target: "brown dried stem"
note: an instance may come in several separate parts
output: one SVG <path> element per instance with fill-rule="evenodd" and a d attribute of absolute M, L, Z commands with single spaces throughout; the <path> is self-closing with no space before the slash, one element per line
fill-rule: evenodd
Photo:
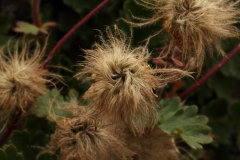
<path fill-rule="evenodd" d="M 51 51 L 48 56 L 44 62 L 42 66 L 42 68 L 45 68 L 48 64 L 56 52 L 65 42 L 73 33 L 83 25 L 94 15 L 101 9 L 111 1 L 112 0 L 105 0 L 102 2 L 96 7 L 80 21 L 74 26 L 73 27 L 72 29 L 68 31 L 69 32 L 65 34 L 63 38 L 59 41 L 58 42 L 55 46 Z"/>
<path fill-rule="evenodd" d="M 240 44 L 238 44 L 225 58 L 214 67 L 206 74 L 200 79 L 186 90 L 179 95 L 179 96 L 182 100 L 186 98 L 192 93 L 199 87 L 215 74 L 217 72 L 226 64 L 236 55 L 240 52 Z"/>

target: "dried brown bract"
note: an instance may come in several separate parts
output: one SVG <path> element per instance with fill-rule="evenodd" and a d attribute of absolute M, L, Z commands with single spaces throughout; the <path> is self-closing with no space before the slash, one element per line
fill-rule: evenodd
<path fill-rule="evenodd" d="M 57 127 L 54 134 L 51 136 L 51 140 L 48 147 L 41 154 L 48 152 L 53 154 L 57 153 L 59 159 L 62 160 L 110 160 L 114 158 L 112 157 L 118 158 L 122 160 L 131 159 L 132 152 L 126 148 L 119 135 L 119 134 L 113 125 L 109 123 L 105 120 L 100 120 L 91 115 L 87 114 L 79 105 L 78 109 L 82 110 L 80 114 L 78 113 L 76 117 L 70 118 L 66 118 L 63 120 L 57 122 Z M 75 106 L 75 112 L 77 109 Z"/>
<path fill-rule="evenodd" d="M 224 56 L 224 52 L 221 47 L 220 40 L 225 39 L 231 37 L 239 37 L 239 29 L 233 25 L 239 21 L 239 15 L 240 11 L 237 7 L 239 0 L 235 2 L 231 0 L 150 0 L 152 1 L 144 0 L 135 0 L 138 4 L 147 8 L 155 11 L 155 15 L 151 18 L 147 19 L 137 18 L 142 22 L 138 23 L 131 23 L 135 26 L 142 26 L 154 23 L 162 18 L 163 22 L 163 28 L 167 31 L 171 38 L 170 41 L 170 48 L 169 52 L 171 52 L 171 48 L 174 48 L 174 46 L 178 46 L 182 50 L 183 54 L 182 59 L 187 60 L 192 57 L 196 59 L 196 61 L 198 68 L 198 74 L 201 70 L 202 66 L 204 60 L 205 54 L 212 54 L 213 50 L 215 49 Z"/>
<path fill-rule="evenodd" d="M 26 42 L 22 39 L 17 42 L 12 49 L 9 43 L 7 47 L 3 47 L 0 52 L 0 96 L 1 94 L 0 101 L 0 121 L 4 120 L 14 111 L 24 111 L 33 104 L 36 98 L 44 94 L 46 87 L 46 83 L 53 83 L 49 80 L 45 77 L 57 77 L 53 74 L 44 69 L 41 68 L 41 62 L 45 52 L 46 44 L 41 48 L 37 42 L 34 50 L 31 49 L 31 43 Z M 19 48 L 20 42 L 21 44 Z"/>
<path fill-rule="evenodd" d="M 176 69 L 153 69 L 147 64 L 150 54 L 145 46 L 141 46 L 136 48 L 131 48 L 130 43 L 119 29 L 115 28 L 114 35 L 108 27 L 106 30 L 107 34 L 107 38 L 105 39 L 100 35 L 101 43 L 95 43 L 93 49 L 89 50 L 84 50 L 86 61 L 78 64 L 83 67 L 82 71 L 76 74 L 76 77 L 80 78 L 84 76 L 88 76 L 87 80 L 91 79 L 95 81 L 89 89 L 84 95 L 85 99 L 91 98 L 93 105 L 99 113 L 112 117 L 119 122 L 122 121 L 136 133 L 142 135 L 147 127 L 151 128 L 156 125 L 157 119 L 156 103 L 155 98 L 158 96 L 153 93 L 153 90 L 159 87 L 163 87 L 168 83 L 187 75 L 187 72 Z"/>

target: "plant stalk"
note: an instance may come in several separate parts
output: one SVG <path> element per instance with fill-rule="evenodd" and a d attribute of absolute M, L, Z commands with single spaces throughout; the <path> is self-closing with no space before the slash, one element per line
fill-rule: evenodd
<path fill-rule="evenodd" d="M 111 1 L 112 0 L 105 0 L 102 2 L 96 7 L 80 21 L 74 26 L 73 27 L 73 28 L 68 31 L 69 32 L 65 34 L 63 38 L 59 41 L 58 42 L 55 46 L 51 51 L 46 59 L 43 63 L 42 68 L 45 68 L 48 64 L 56 52 L 64 43 L 73 33 L 83 25 L 94 15 L 101 9 Z"/>
<path fill-rule="evenodd" d="M 39 11 L 40 0 L 33 0 L 32 7 L 33 22 L 35 26 L 40 27 L 41 27 L 41 23 Z"/>
<path fill-rule="evenodd" d="M 217 72 L 226 64 L 236 55 L 240 52 L 240 44 L 238 44 L 227 56 L 214 67 L 206 74 L 195 83 L 192 85 L 186 90 L 179 95 L 179 97 L 183 100 L 185 99 L 199 87 L 215 74 Z"/>

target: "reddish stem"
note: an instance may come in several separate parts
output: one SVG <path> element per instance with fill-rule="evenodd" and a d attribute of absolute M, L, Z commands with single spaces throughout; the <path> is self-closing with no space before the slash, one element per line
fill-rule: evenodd
<path fill-rule="evenodd" d="M 17 124 L 20 119 L 20 118 L 22 114 L 22 112 L 18 112 L 18 113 L 12 115 L 11 121 L 9 122 L 8 123 L 6 127 L 7 128 L 3 134 L 0 139 L 0 147 L 1 147 L 11 134 L 13 130 L 15 130 L 17 128 Z"/>
<path fill-rule="evenodd" d="M 112 0 L 105 0 L 101 3 L 95 8 L 79 22 L 60 40 L 50 53 L 44 62 L 42 66 L 42 68 L 45 68 L 56 52 L 69 37 L 80 27 L 89 19 L 95 14 L 102 8 Z M 17 128 L 17 124 L 19 121 L 22 114 L 22 112 L 18 112 L 12 116 L 11 121 L 7 124 L 5 132 L 2 135 L 0 139 L 0 147 L 2 146 L 11 134 L 13 130 L 14 130 Z M 33 0 L 33 4 L 32 9 L 34 24 L 39 27 L 41 26 L 41 23 L 39 17 L 39 4 L 40 0 Z"/>
<path fill-rule="evenodd" d="M 17 112 L 14 114 L 12 116 L 6 127 L 6 129 L 4 133 L 2 135 L 0 139 L 0 147 L 2 146 L 11 134 L 13 130 L 15 130 L 17 128 L 17 124 L 19 121 L 22 114 L 21 110 L 20 112 Z M 32 6 L 32 10 L 33 22 L 35 26 L 40 27 L 41 27 L 41 23 L 40 19 L 39 10 L 40 0 L 33 0 Z"/>
<path fill-rule="evenodd" d="M 179 95 L 179 96 L 182 100 L 186 98 L 187 97 L 199 87 L 215 74 L 217 72 L 226 64 L 236 55 L 240 52 L 240 44 L 238 44 L 226 57 L 213 68 L 205 75 L 194 84 L 191 86 L 186 90 Z"/>
<path fill-rule="evenodd" d="M 55 46 L 51 51 L 48 56 L 44 62 L 42 66 L 42 68 L 45 68 L 48 64 L 52 58 L 53 56 L 56 52 L 64 43 L 72 34 L 84 24 L 94 15 L 101 9 L 111 1 L 112 0 L 105 0 L 96 7 L 80 21 L 74 26 L 73 27 L 68 33 L 64 35 L 64 36 Z"/>
<path fill-rule="evenodd" d="M 40 0 L 33 0 L 32 7 L 33 22 L 35 26 L 40 27 L 41 27 L 41 22 L 40 18 L 39 11 Z"/>

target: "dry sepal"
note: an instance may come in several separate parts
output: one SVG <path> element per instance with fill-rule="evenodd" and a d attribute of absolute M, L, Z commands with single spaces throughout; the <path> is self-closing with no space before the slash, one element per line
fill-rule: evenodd
<path fill-rule="evenodd" d="M 56 154 L 60 160 L 113 160 L 117 159 L 126 160 L 131 160 L 131 157 L 134 153 L 127 149 L 120 135 L 121 131 L 115 128 L 115 125 L 110 123 L 105 119 L 100 120 L 93 115 L 88 113 L 84 106 L 76 106 L 72 110 L 73 114 L 73 118 L 66 118 L 60 121 L 57 121 L 57 127 L 54 134 L 51 135 L 51 140 L 49 144 L 41 154 L 47 153 Z M 73 105 L 70 105 L 69 112 Z"/>
<path fill-rule="evenodd" d="M 15 44 L 13 50 L 9 44 L 0 50 L 0 96 L 1 94 L 0 101 L 0 121 L 5 120 L 11 113 L 16 112 L 25 112 L 27 108 L 33 105 L 36 98 L 40 96 L 45 93 L 46 87 L 46 83 L 53 84 L 51 80 L 53 78 L 58 78 L 55 74 L 49 72 L 45 69 L 42 69 L 42 61 L 46 47 L 46 43 L 42 48 L 37 42 L 35 45 L 35 49 L 31 49 L 34 43 L 28 42 L 22 39 Z M 51 79 L 46 79 L 50 77 Z"/>
<path fill-rule="evenodd" d="M 239 22 L 240 11 L 237 7 L 240 1 L 238 0 L 235 2 L 231 0 L 153 0 L 149 1 L 145 0 L 135 0 L 138 4 L 144 7 L 155 11 L 155 15 L 149 19 L 137 18 L 142 22 L 136 23 L 131 23 L 135 26 L 143 26 L 154 23 L 160 20 L 163 20 L 163 28 L 167 31 L 170 36 L 170 48 L 168 52 L 170 53 L 174 46 L 178 46 L 183 53 L 183 60 L 187 61 L 191 58 L 194 58 L 198 69 L 198 73 L 200 73 L 204 60 L 205 54 L 212 54 L 215 49 L 223 55 L 225 54 L 221 47 L 220 40 L 232 37 L 239 37 L 239 29 L 233 25 Z"/>
<path fill-rule="evenodd" d="M 84 50 L 86 60 L 78 65 L 84 67 L 80 72 L 76 74 L 77 79 L 85 76 L 89 77 L 85 80 L 93 80 L 95 81 L 84 95 L 85 100 L 86 99 L 92 98 L 92 104 L 97 112 L 103 115 L 111 117 L 119 122 L 124 122 L 134 132 L 140 135 L 144 133 L 145 129 L 154 127 L 157 122 L 157 114 L 156 107 L 157 107 L 155 99 L 157 95 L 153 94 L 153 90 L 160 87 L 164 87 L 168 83 L 174 81 L 184 76 L 188 75 L 188 73 L 184 71 L 176 69 L 153 69 L 146 63 L 149 60 L 150 54 L 145 46 L 140 46 L 136 48 L 131 48 L 130 43 L 122 32 L 115 25 L 114 34 L 108 26 L 106 30 L 107 34 L 106 40 L 102 35 L 100 37 L 101 43 L 96 43 L 91 50 Z"/>

